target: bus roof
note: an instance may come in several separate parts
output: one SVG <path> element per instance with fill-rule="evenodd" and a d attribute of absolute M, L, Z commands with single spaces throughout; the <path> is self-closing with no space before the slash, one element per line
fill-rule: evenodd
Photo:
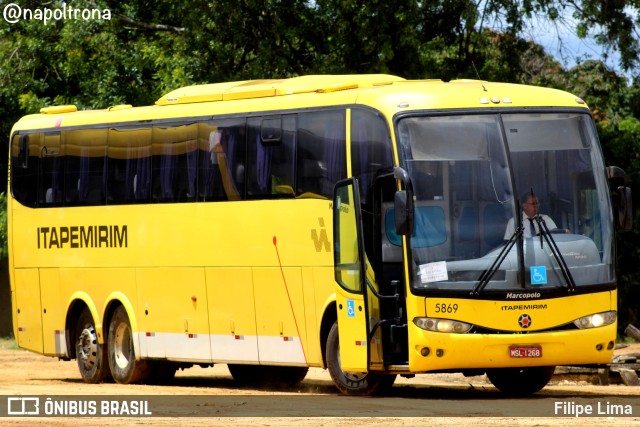
<path fill-rule="evenodd" d="M 380 74 L 370 75 L 310 75 L 277 80 L 254 80 L 189 86 L 175 90 L 157 100 L 156 105 L 180 104 L 197 102 L 224 101 L 299 94 L 304 93 L 327 93 L 344 90 L 386 85 L 405 80 L 396 76 Z"/>
<path fill-rule="evenodd" d="M 384 74 L 363 75 L 312 75 L 276 80 L 253 80 L 190 86 L 174 90 L 158 99 L 153 106 L 133 107 L 129 105 L 120 105 L 101 110 L 90 110 L 78 111 L 74 105 L 66 105 L 43 108 L 39 114 L 25 116 L 14 126 L 14 130 L 49 129 L 62 127 L 117 123 L 133 123 L 143 120 L 153 120 L 293 109 L 339 105 L 363 104 L 379 110 L 390 117 L 400 111 L 460 109 L 474 108 L 551 107 L 586 107 L 584 101 L 569 93 L 554 89 L 514 84 L 488 82 L 476 80 L 457 80 L 446 82 L 439 80 L 406 80 L 400 77 Z"/>

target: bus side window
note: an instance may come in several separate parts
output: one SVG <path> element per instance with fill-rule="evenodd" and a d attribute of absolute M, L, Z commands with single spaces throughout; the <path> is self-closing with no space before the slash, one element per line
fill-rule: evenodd
<path fill-rule="evenodd" d="M 53 132 L 43 134 L 42 145 L 39 150 L 40 154 L 39 165 L 38 206 L 57 206 L 61 204 L 63 199 L 63 162 L 64 154 L 61 148 L 61 137 L 59 132 Z"/>
<path fill-rule="evenodd" d="M 245 119 L 227 119 L 198 124 L 197 161 L 198 166 L 197 179 L 198 201 L 239 200 L 244 198 L 245 170 L 245 154 L 246 148 L 245 133 Z"/>
<path fill-rule="evenodd" d="M 247 161 L 248 167 L 247 196 L 253 198 L 287 196 L 291 197 L 295 195 L 294 180 L 295 120 L 294 116 L 261 117 L 248 119 L 248 144 Z"/>
<path fill-rule="evenodd" d="M 303 113 L 298 114 L 297 140 L 298 144 L 297 167 L 297 195 L 304 197 L 322 197 L 331 199 L 333 195 L 333 187 L 338 180 L 346 178 L 345 119 L 345 110 L 337 111 L 322 111 Z"/>
<path fill-rule="evenodd" d="M 41 133 L 33 134 L 17 134 L 13 136 L 11 151 L 11 191 L 16 200 L 22 204 L 29 207 L 36 207 L 37 203 L 37 181 L 38 161 Z"/>
<path fill-rule="evenodd" d="M 196 142 L 197 138 L 197 124 L 184 124 L 175 126 L 153 128 L 152 191 L 151 197 L 153 202 L 187 202 L 195 199 L 196 176 L 195 171 L 197 160 Z"/>
<path fill-rule="evenodd" d="M 65 153 L 64 159 L 65 167 L 65 205 L 69 206 L 78 205 L 99 205 L 105 203 L 107 129 L 80 129 L 69 131 L 63 131 L 62 136 Z"/>
<path fill-rule="evenodd" d="M 376 113 L 367 110 L 353 109 L 351 115 L 351 141 L 352 173 L 359 181 L 361 199 L 364 203 L 368 203 L 369 190 L 373 185 L 375 177 L 381 170 L 390 171 L 393 166 L 393 156 L 389 131 L 383 119 Z"/>
<path fill-rule="evenodd" d="M 22 135 L 18 137 L 19 141 L 19 149 L 17 166 L 19 165 L 20 168 L 24 169 L 28 168 L 29 144 L 29 139 L 28 135 Z"/>
<path fill-rule="evenodd" d="M 109 132 L 108 141 L 108 166 L 107 189 L 107 199 L 109 204 L 136 203 L 144 203 L 149 201 L 150 189 L 151 137 L 151 128 L 121 128 L 117 129 L 111 128 Z"/>

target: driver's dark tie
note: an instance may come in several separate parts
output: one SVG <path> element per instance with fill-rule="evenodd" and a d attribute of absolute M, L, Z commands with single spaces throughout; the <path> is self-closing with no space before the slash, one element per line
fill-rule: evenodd
<path fill-rule="evenodd" d="M 528 219 L 530 223 L 530 227 L 531 237 L 535 237 L 537 233 L 536 232 L 533 220 L 532 218 L 528 218 Z"/>

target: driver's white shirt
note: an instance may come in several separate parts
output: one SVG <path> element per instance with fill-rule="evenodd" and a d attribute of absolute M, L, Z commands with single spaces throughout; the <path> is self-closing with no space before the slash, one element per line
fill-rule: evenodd
<path fill-rule="evenodd" d="M 531 228 L 529 219 L 523 210 L 522 215 L 524 232 L 522 237 L 527 238 L 532 237 Z M 504 240 L 509 240 L 515 231 L 514 224 L 514 218 L 512 218 L 507 222 L 505 233 Z M 557 228 L 555 223 L 548 215 L 540 214 L 539 215 L 544 221 L 548 229 L 551 230 Z M 540 230 L 537 221 L 531 217 L 536 235 L 540 233 Z"/>

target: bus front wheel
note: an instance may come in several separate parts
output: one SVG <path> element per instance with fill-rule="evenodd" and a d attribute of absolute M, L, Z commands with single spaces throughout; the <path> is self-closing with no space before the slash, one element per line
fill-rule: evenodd
<path fill-rule="evenodd" d="M 76 330 L 76 358 L 80 373 L 84 382 L 94 384 L 103 382 L 109 377 L 109 366 L 106 357 L 106 352 L 103 344 L 99 344 L 94 320 L 88 308 L 85 308 L 81 313 L 78 320 Z"/>
<path fill-rule="evenodd" d="M 108 339 L 109 366 L 111 374 L 116 382 L 122 384 L 128 384 L 137 383 L 146 380 L 150 374 L 150 370 L 146 361 L 140 359 L 136 360 L 135 352 L 133 344 L 133 337 L 129 319 L 126 311 L 123 306 L 119 306 L 115 311 L 110 323 Z"/>
<path fill-rule="evenodd" d="M 326 354 L 327 367 L 332 379 L 336 386 L 343 394 L 364 396 L 384 394 L 390 390 L 396 378 L 395 374 L 382 374 L 374 372 L 353 373 L 343 371 L 341 367 L 338 328 L 337 322 L 333 324 L 327 339 Z"/>
<path fill-rule="evenodd" d="M 551 379 L 555 370 L 555 366 L 547 366 L 543 367 L 517 368 L 504 368 L 487 370 L 487 377 L 495 387 L 504 393 L 512 395 L 529 395 L 539 391 L 546 386 Z"/>

